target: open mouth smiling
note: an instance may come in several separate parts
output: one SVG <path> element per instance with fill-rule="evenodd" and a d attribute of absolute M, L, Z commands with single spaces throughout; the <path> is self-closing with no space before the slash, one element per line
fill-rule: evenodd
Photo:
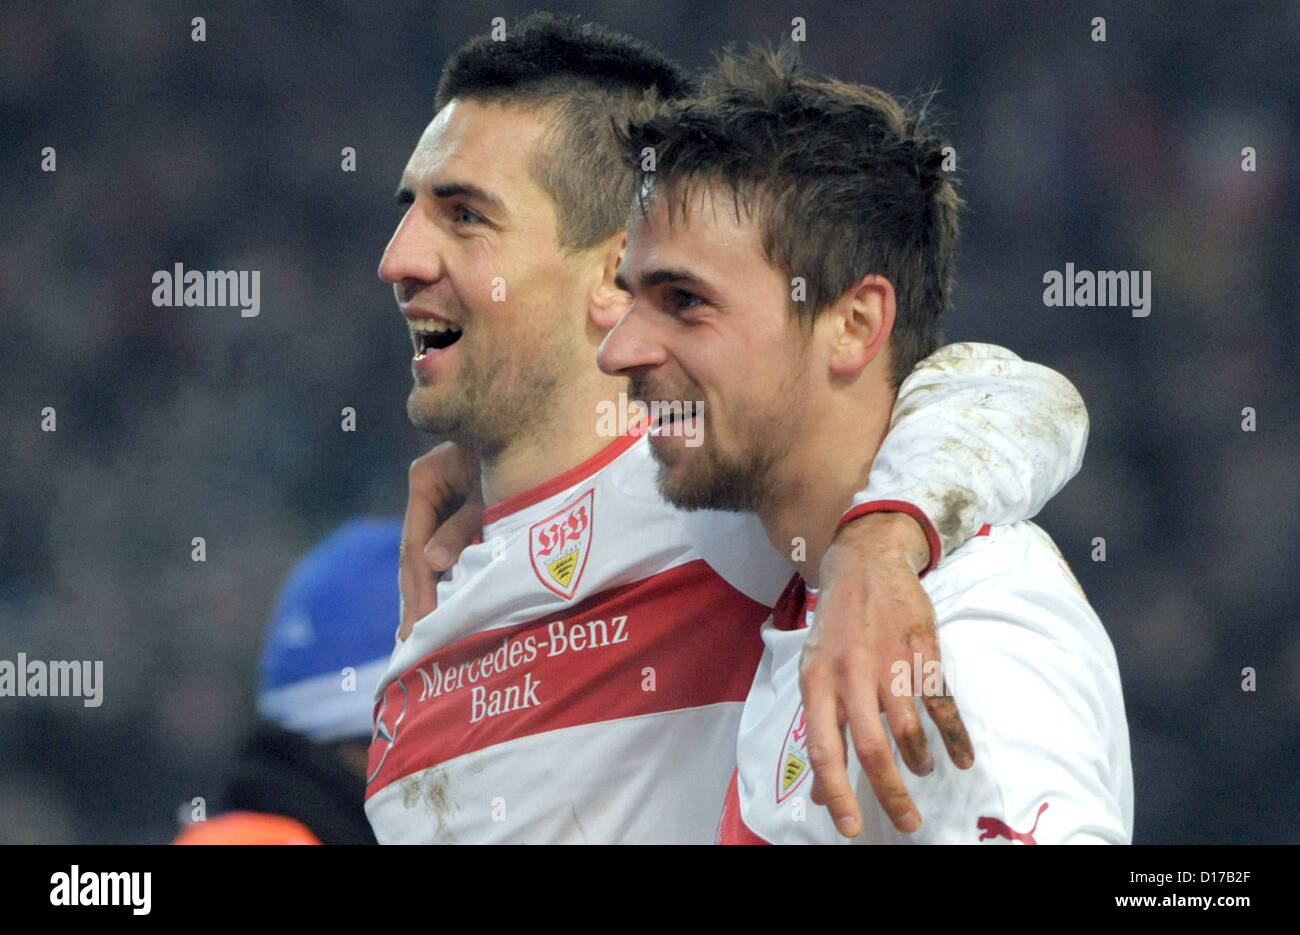
<path fill-rule="evenodd" d="M 432 318 L 413 318 L 409 323 L 414 348 L 417 358 L 432 352 L 446 349 L 459 340 L 463 333 L 461 329 L 447 322 Z"/>

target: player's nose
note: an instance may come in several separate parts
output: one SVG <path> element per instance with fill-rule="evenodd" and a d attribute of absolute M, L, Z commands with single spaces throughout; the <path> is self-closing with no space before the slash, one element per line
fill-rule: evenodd
<path fill-rule="evenodd" d="M 637 303 L 633 302 L 617 325 L 607 334 L 598 352 L 598 365 L 603 372 L 612 375 L 631 375 L 638 369 L 652 368 L 663 364 L 667 358 L 666 348 L 646 314 L 639 310 Z"/>
<path fill-rule="evenodd" d="M 410 207 L 397 227 L 384 251 L 378 270 L 378 275 L 383 281 L 396 285 L 403 282 L 429 283 L 437 281 L 443 274 L 443 265 L 437 233 L 432 224 L 425 219 L 417 204 Z"/>

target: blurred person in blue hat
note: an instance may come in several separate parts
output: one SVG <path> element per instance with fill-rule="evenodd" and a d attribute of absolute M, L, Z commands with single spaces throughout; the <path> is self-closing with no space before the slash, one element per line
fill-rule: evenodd
<path fill-rule="evenodd" d="M 218 806 L 224 813 L 186 826 L 175 840 L 176 844 L 376 844 L 364 811 L 365 770 L 373 716 L 373 690 L 388 663 L 400 617 L 397 571 L 402 521 L 370 518 L 350 521 L 302 558 L 287 578 L 274 611 L 261 662 L 257 723 L 239 751 Z"/>

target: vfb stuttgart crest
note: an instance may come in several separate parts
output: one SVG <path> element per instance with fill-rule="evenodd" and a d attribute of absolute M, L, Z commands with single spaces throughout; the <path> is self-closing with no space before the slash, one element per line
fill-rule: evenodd
<path fill-rule="evenodd" d="M 807 750 L 807 727 L 804 706 L 800 703 L 787 732 L 779 760 L 776 781 L 776 800 L 779 805 L 798 788 L 811 772 Z"/>
<path fill-rule="evenodd" d="M 572 598 L 576 591 L 590 551 L 594 490 L 588 490 L 580 499 L 530 527 L 530 559 L 534 570 L 541 583 L 555 593 L 567 599 Z"/>

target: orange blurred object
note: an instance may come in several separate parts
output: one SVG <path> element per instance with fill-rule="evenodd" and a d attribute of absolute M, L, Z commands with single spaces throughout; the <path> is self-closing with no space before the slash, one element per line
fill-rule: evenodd
<path fill-rule="evenodd" d="M 322 843 L 305 825 L 294 819 L 279 815 L 247 811 L 229 813 L 188 825 L 172 843 L 178 845 L 318 845 Z"/>

